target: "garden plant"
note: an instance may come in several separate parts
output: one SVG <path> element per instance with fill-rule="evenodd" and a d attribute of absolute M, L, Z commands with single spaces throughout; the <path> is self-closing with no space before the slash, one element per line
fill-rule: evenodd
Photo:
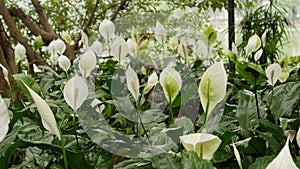
<path fill-rule="evenodd" d="M 198 29 L 191 35 L 186 35 L 174 28 L 165 26 L 169 22 L 156 20 L 153 26 L 146 26 L 148 30 L 133 26 L 125 31 L 108 18 L 100 20 L 96 29 L 88 31 L 89 25 L 78 31 L 79 35 L 76 39 L 64 30 L 52 39 L 47 39 L 45 34 L 41 34 L 32 39 L 17 38 L 15 45 L 11 48 L 18 71 L 13 71 L 8 62 L 0 61 L 0 73 L 7 87 L 1 88 L 0 107 L 0 169 L 4 168 L 94 169 L 110 168 L 121 169 L 145 168 L 174 169 L 246 168 L 253 169 L 297 169 L 300 165 L 300 56 L 285 56 L 278 50 L 284 37 L 282 28 L 289 25 L 287 20 L 280 20 L 264 22 L 261 27 L 246 27 L 259 23 L 252 20 L 252 15 L 260 18 L 259 10 L 264 10 L 263 18 L 276 13 L 268 10 L 274 6 L 272 1 L 254 10 L 253 15 L 248 14 L 241 23 L 243 38 L 241 43 L 234 45 L 232 50 L 223 49 L 218 38 L 219 33 L 212 24 L 195 24 L 193 28 Z M 9 33 L 1 32 L 0 41 L 9 34 L 14 35 L 13 28 L 18 26 L 8 22 L 7 16 L 22 14 L 22 10 L 13 6 L 15 13 L 6 9 L 4 1 L 0 1 L 1 19 L 1 30 L 8 29 Z M 188 12 L 183 14 L 181 19 L 189 18 L 192 14 Z M 41 7 L 38 1 L 32 0 L 36 8 Z M 275 30 L 269 24 L 279 24 L 279 28 Z M 24 18 L 25 26 L 30 18 Z M 127 0 L 120 2 L 126 6 Z M 48 26 L 41 21 L 43 28 Z M 72 48 L 78 51 L 72 54 Z M 4 21 L 8 26 L 3 26 Z"/>

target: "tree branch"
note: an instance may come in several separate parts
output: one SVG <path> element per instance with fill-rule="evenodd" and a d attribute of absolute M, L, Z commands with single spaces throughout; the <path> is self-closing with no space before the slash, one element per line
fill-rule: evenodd
<path fill-rule="evenodd" d="M 97 0 L 94 6 L 90 16 L 89 18 L 85 23 L 84 28 L 83 26 L 83 31 L 86 32 L 88 28 L 91 24 L 94 19 L 95 15 L 95 13 L 97 9 L 99 2 L 99 0 Z M 88 14 L 88 9 L 87 12 Z"/>
<path fill-rule="evenodd" d="M 51 25 L 49 24 L 47 16 L 46 16 L 42 7 L 38 0 L 31 0 L 32 3 L 37 13 L 38 13 L 40 22 L 44 30 L 48 32 L 53 33 L 53 31 Z"/>
<path fill-rule="evenodd" d="M 113 21 L 115 20 L 117 16 L 120 12 L 121 10 L 125 9 L 126 5 L 127 7 L 127 2 L 130 2 L 130 0 L 123 0 L 120 4 L 120 5 L 116 7 L 112 15 L 111 16 L 110 20 Z"/>
<path fill-rule="evenodd" d="M 39 27 L 33 20 L 20 9 L 13 8 L 8 10 L 12 17 L 13 16 L 20 18 L 22 21 L 26 26 L 33 34 L 37 36 L 40 35 L 42 36 L 44 42 L 48 44 L 54 39 L 56 39 L 59 37 L 56 34 L 47 32 Z"/>
<path fill-rule="evenodd" d="M 21 33 L 18 29 L 13 19 L 5 5 L 4 0 L 0 0 L 0 14 L 2 15 L 5 22 L 8 27 L 10 34 L 14 39 L 22 44 L 23 44 L 26 49 L 26 51 L 29 67 L 29 72 L 31 73 L 35 72 L 33 70 L 33 63 L 37 63 L 39 65 L 47 65 L 47 63 L 39 56 L 36 53 L 28 43 L 26 39 L 23 37 Z"/>

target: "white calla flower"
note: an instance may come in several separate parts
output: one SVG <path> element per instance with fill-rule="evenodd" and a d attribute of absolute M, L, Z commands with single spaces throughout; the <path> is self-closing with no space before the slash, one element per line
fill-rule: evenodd
<path fill-rule="evenodd" d="M 227 82 L 227 75 L 222 62 L 217 62 L 208 68 L 204 73 L 201 79 L 198 90 L 202 107 L 205 113 L 206 112 L 207 112 L 206 117 L 208 117 L 210 113 L 219 102 L 222 101 L 225 96 L 226 92 Z"/>
<path fill-rule="evenodd" d="M 59 55 L 61 55 L 65 52 L 66 48 L 66 44 L 64 43 L 65 42 L 60 39 L 57 39 L 55 45 L 56 48 Z"/>
<path fill-rule="evenodd" d="M 91 49 L 95 52 L 96 56 L 100 56 L 103 50 L 103 46 L 102 43 L 98 42 L 100 41 L 96 41 L 92 44 Z"/>
<path fill-rule="evenodd" d="M 262 42 L 262 43 L 263 48 L 266 44 L 267 36 L 267 29 L 263 34 L 261 38 Z"/>
<path fill-rule="evenodd" d="M 195 133 L 191 134 L 178 137 L 180 138 L 181 142 L 187 151 L 192 151 L 196 153 L 200 158 L 207 160 L 211 160 L 213 157 L 213 155 L 218 148 L 221 143 L 221 140 L 216 136 L 211 134 L 203 133 Z"/>
<path fill-rule="evenodd" d="M 5 138 L 7 133 L 9 129 L 9 125 L 10 121 L 9 113 L 6 105 L 4 101 L 1 96 L 0 94 L 0 142 Z"/>
<path fill-rule="evenodd" d="M 233 146 L 234 154 L 238 163 L 238 164 L 240 168 L 241 169 L 242 169 L 241 157 L 240 156 L 239 152 L 236 147 L 234 143 L 231 145 Z"/>
<path fill-rule="evenodd" d="M 112 44 L 111 53 L 115 58 L 115 59 L 119 61 L 119 63 L 124 59 L 128 52 L 128 49 L 126 41 L 121 37 L 117 37 Z"/>
<path fill-rule="evenodd" d="M 260 37 L 256 34 L 252 36 L 251 36 L 248 41 L 246 48 L 245 46 L 246 54 L 247 55 L 248 55 L 252 53 L 252 52 L 256 52 L 260 47 L 261 46 L 261 42 Z"/>
<path fill-rule="evenodd" d="M 268 66 L 266 70 L 265 71 L 266 75 L 268 79 L 267 81 L 270 85 L 274 86 L 277 81 L 281 75 L 282 74 L 282 70 L 279 64 L 275 63 L 273 64 Z"/>
<path fill-rule="evenodd" d="M 171 38 L 168 43 L 169 48 L 172 50 L 176 50 L 178 46 L 178 40 L 174 38 Z"/>
<path fill-rule="evenodd" d="M 158 75 L 155 73 L 157 72 L 153 72 L 148 79 L 147 84 L 149 85 L 158 83 Z"/>
<path fill-rule="evenodd" d="M 267 11 L 269 8 L 271 4 L 270 0 L 267 0 L 263 1 L 262 5 L 260 6 L 262 6 L 262 10 Z"/>
<path fill-rule="evenodd" d="M 80 71 L 84 78 L 89 77 L 91 73 L 94 68 L 96 67 L 96 63 L 97 61 L 95 53 L 91 50 L 86 51 L 82 56 L 81 54 L 79 62 L 79 67 Z"/>
<path fill-rule="evenodd" d="M 128 39 L 127 41 L 128 53 L 132 55 L 133 56 L 137 56 L 138 54 L 138 44 L 132 39 Z"/>
<path fill-rule="evenodd" d="M 164 92 L 164 94 L 168 102 L 171 103 L 174 101 L 182 87 L 182 80 L 180 75 L 175 69 L 170 66 L 168 66 L 161 72 L 160 76 L 160 80 L 159 80 Z"/>
<path fill-rule="evenodd" d="M 15 57 L 15 59 L 16 63 L 17 63 L 25 58 L 26 53 L 26 49 L 25 48 L 22 44 L 18 43 L 15 47 L 14 53 Z"/>
<path fill-rule="evenodd" d="M 59 56 L 58 60 L 58 64 L 66 73 L 70 67 L 71 63 L 68 57 L 64 55 L 60 55 L 62 56 Z"/>
<path fill-rule="evenodd" d="M 100 23 L 99 31 L 100 33 L 104 38 L 105 39 L 110 39 L 114 36 L 115 30 L 115 26 L 113 22 L 109 20 L 105 19 Z"/>
<path fill-rule="evenodd" d="M 300 127 L 299 127 L 296 137 L 296 141 L 298 145 L 299 149 L 300 147 Z"/>
<path fill-rule="evenodd" d="M 81 30 L 81 41 L 83 45 L 83 49 L 87 49 L 89 45 L 88 46 L 88 41 L 89 41 L 88 37 L 85 32 Z"/>
<path fill-rule="evenodd" d="M 57 126 L 56 120 L 52 111 L 47 103 L 34 91 L 22 81 L 25 86 L 29 92 L 35 103 L 38 111 L 41 117 L 43 126 L 47 130 L 51 133 L 55 135 L 61 140 L 60 134 L 59 130 Z"/>
<path fill-rule="evenodd" d="M 8 71 L 6 67 L 4 67 L 0 62 L 0 66 L 2 69 L 2 73 L 3 71 L 4 78 L 8 84 L 9 86 L 10 84 L 10 83 L 8 75 Z"/>
<path fill-rule="evenodd" d="M 181 42 L 178 47 L 178 53 L 183 57 L 187 57 L 188 55 L 188 50 L 187 45 Z"/>
<path fill-rule="evenodd" d="M 296 166 L 290 153 L 289 146 L 289 138 L 288 138 L 285 145 L 275 159 L 268 165 L 266 169 L 298 169 L 298 167 Z"/>
<path fill-rule="evenodd" d="M 139 81 L 138 77 L 136 73 L 131 67 L 130 65 L 129 65 L 125 73 L 126 74 L 127 86 L 129 90 L 135 99 L 137 101 L 138 101 L 139 95 L 139 90 L 140 84 L 139 86 Z"/>
<path fill-rule="evenodd" d="M 167 37 L 167 33 L 163 25 L 161 25 L 161 23 L 157 21 L 155 29 L 155 38 L 160 44 L 164 44 L 166 41 Z"/>
<path fill-rule="evenodd" d="M 263 50 L 261 49 L 259 50 L 255 53 L 254 58 L 256 62 L 259 60 L 263 53 Z"/>
<path fill-rule="evenodd" d="M 63 93 L 66 103 L 75 111 L 81 106 L 87 97 L 88 95 L 88 87 L 86 83 L 83 78 L 82 78 L 77 75 L 76 75 L 68 81 L 65 86 L 64 89 Z"/>

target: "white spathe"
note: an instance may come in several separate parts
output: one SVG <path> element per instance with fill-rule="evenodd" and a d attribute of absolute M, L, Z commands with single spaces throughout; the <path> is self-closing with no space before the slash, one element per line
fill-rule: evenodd
<path fill-rule="evenodd" d="M 181 56 L 185 58 L 186 57 L 188 56 L 188 49 L 186 44 L 182 42 L 181 41 L 178 47 L 178 52 Z"/>
<path fill-rule="evenodd" d="M 128 53 L 132 55 L 133 56 L 137 56 L 138 54 L 138 44 L 132 39 L 128 39 L 127 41 Z"/>
<path fill-rule="evenodd" d="M 62 56 L 59 56 L 58 61 L 58 65 L 66 72 L 67 72 L 71 65 L 71 63 L 68 57 L 64 55 L 60 55 Z"/>
<path fill-rule="evenodd" d="M 211 160 L 213 157 L 213 155 L 218 148 L 221 143 L 221 140 L 216 136 L 211 134 L 203 133 L 195 133 L 191 134 L 182 136 L 179 137 L 181 142 L 186 150 L 195 152 L 200 158 L 207 160 Z"/>
<path fill-rule="evenodd" d="M 0 142 L 5 138 L 9 129 L 10 118 L 9 115 L 7 107 L 4 101 L 1 96 L 0 94 Z"/>
<path fill-rule="evenodd" d="M 140 84 L 139 86 L 139 81 L 138 77 L 136 73 L 132 68 L 130 65 L 129 65 L 125 73 L 126 75 L 127 85 L 128 89 L 133 96 L 136 102 L 137 100 L 138 102 L 139 94 L 139 90 Z"/>
<path fill-rule="evenodd" d="M 82 56 L 81 54 L 79 62 L 79 67 L 80 71 L 84 78 L 89 77 L 91 73 L 94 68 L 96 67 L 97 59 L 95 53 L 91 50 L 86 51 Z"/>
<path fill-rule="evenodd" d="M 242 169 L 241 157 L 240 156 L 239 152 L 236 147 L 234 143 L 231 145 L 233 146 L 234 154 L 238 163 L 238 164 L 240 168 L 241 169 Z"/>
<path fill-rule="evenodd" d="M 276 63 L 272 63 L 274 64 L 269 65 L 265 71 L 266 75 L 268 79 L 267 81 L 270 85 L 274 86 L 277 81 L 281 75 L 282 74 L 282 70 L 280 65 Z"/>
<path fill-rule="evenodd" d="M 61 140 L 60 133 L 57 125 L 56 120 L 52 111 L 47 103 L 35 92 L 28 86 L 22 81 L 25 87 L 26 87 L 34 101 L 34 102 L 41 117 L 43 126 L 47 130 L 51 133 L 55 135 Z"/>
<path fill-rule="evenodd" d="M 104 39 L 112 39 L 110 38 L 114 37 L 115 30 L 115 26 L 112 21 L 105 19 L 100 23 L 99 31 L 101 35 L 102 35 Z"/>
<path fill-rule="evenodd" d="M 156 72 L 153 72 L 149 77 L 147 83 L 149 85 L 158 83 L 158 74 L 157 76 Z"/>
<path fill-rule="evenodd" d="M 55 40 L 51 41 L 47 48 L 49 53 L 50 53 L 50 61 L 51 61 L 53 65 L 56 65 L 58 61 L 58 57 L 64 53 L 66 49 L 66 44 L 60 39 Z"/>
<path fill-rule="evenodd" d="M 124 59 L 128 52 L 128 49 L 127 44 L 123 37 L 118 37 L 113 41 L 112 45 L 111 50 L 112 57 L 113 55 L 117 61 L 118 59 L 119 63 Z"/>
<path fill-rule="evenodd" d="M 174 101 L 182 87 L 182 80 L 180 74 L 173 68 L 172 67 L 170 63 L 161 73 L 159 79 L 161 87 L 162 86 L 164 94 L 168 102 L 171 103 Z"/>
<path fill-rule="evenodd" d="M 14 53 L 15 57 L 15 62 L 17 63 L 25 58 L 26 53 L 26 49 L 25 48 L 22 44 L 18 43 L 15 47 Z"/>
<path fill-rule="evenodd" d="M 95 41 L 90 48 L 95 52 L 96 56 L 100 56 L 103 50 L 103 46 L 101 42 L 97 41 Z"/>
<path fill-rule="evenodd" d="M 217 62 L 208 68 L 204 73 L 201 79 L 199 86 L 199 90 L 198 90 L 202 107 L 205 113 L 206 111 L 206 117 L 208 117 L 210 113 L 219 102 L 222 101 L 225 96 L 226 92 L 227 82 L 227 75 L 222 62 Z"/>
<path fill-rule="evenodd" d="M 83 78 L 82 78 L 77 75 L 76 75 L 68 81 L 65 86 L 64 89 L 63 93 L 66 103 L 75 111 L 81 106 L 87 97 L 88 95 L 88 87 L 86 83 Z"/>
<path fill-rule="evenodd" d="M 275 159 L 268 165 L 266 169 L 298 169 L 298 168 L 295 164 L 290 153 L 289 146 L 289 136 L 288 138 L 285 145 Z"/>
<path fill-rule="evenodd" d="M 259 50 L 255 53 L 254 58 L 256 62 L 259 60 L 263 53 L 263 50 L 261 49 Z"/>
<path fill-rule="evenodd" d="M 163 25 L 161 25 L 161 23 L 157 21 L 155 29 L 155 38 L 160 44 L 164 44 L 166 41 L 167 37 L 167 33 Z"/>
<path fill-rule="evenodd" d="M 0 66 L 2 69 L 2 73 L 3 71 L 4 78 L 6 81 L 9 86 L 10 84 L 10 83 L 8 75 L 8 71 L 6 67 L 4 67 L 0 62 Z"/>
<path fill-rule="evenodd" d="M 88 37 L 85 32 L 81 30 L 81 41 L 83 45 L 83 48 L 85 51 L 88 47 L 89 46 L 88 43 L 89 40 Z"/>
<path fill-rule="evenodd" d="M 252 52 L 256 52 L 260 47 L 261 46 L 261 42 L 260 37 L 256 34 L 252 36 L 249 39 L 247 44 L 245 48 L 246 54 L 247 55 L 251 54 Z"/>

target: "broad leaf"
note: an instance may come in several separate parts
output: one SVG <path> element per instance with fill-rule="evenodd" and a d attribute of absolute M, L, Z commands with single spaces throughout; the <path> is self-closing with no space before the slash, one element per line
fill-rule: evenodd
<path fill-rule="evenodd" d="M 236 117 L 239 123 L 240 127 L 244 129 L 247 133 L 251 129 L 256 125 L 258 124 L 258 115 L 257 113 L 255 99 L 254 94 L 249 91 L 248 92 L 244 91 L 239 94 L 239 100 L 236 112 Z"/>
<path fill-rule="evenodd" d="M 223 100 L 224 96 L 225 98 L 227 83 L 227 75 L 222 62 L 218 62 L 208 68 L 204 73 L 200 82 L 199 88 L 198 90 L 202 107 L 203 107 L 204 112 L 206 112 L 206 117 L 208 117 L 211 112 L 218 103 Z"/>
<path fill-rule="evenodd" d="M 194 152 L 185 152 L 184 154 L 183 152 L 183 157 L 182 161 L 183 165 L 183 168 L 188 169 L 215 169 L 215 168 L 212 164 L 212 163 L 206 160 L 200 159 L 199 158 Z"/>

